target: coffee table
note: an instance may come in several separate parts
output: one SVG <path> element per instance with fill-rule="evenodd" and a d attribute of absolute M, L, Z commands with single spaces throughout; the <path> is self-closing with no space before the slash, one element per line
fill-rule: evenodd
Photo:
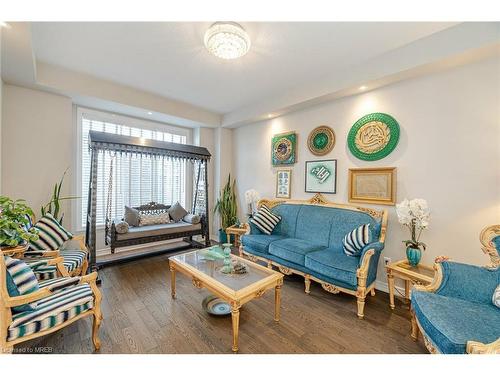
<path fill-rule="evenodd" d="M 233 336 L 232 351 L 237 353 L 238 349 L 239 323 L 239 310 L 241 306 L 255 298 L 263 296 L 266 291 L 275 288 L 275 303 L 274 320 L 279 323 L 280 317 L 281 288 L 283 283 L 283 275 L 273 270 L 237 256 L 231 254 L 232 260 L 245 264 L 248 272 L 241 275 L 222 273 L 223 259 L 214 260 L 208 259 L 205 255 L 208 249 L 202 249 L 169 257 L 169 266 L 171 274 L 171 297 L 176 298 L 176 273 L 180 272 L 191 278 L 193 285 L 197 288 L 205 288 L 230 304 L 231 309 Z"/>

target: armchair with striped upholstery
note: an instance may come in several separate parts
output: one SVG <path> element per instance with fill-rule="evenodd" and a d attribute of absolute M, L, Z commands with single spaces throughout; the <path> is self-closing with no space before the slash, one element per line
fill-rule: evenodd
<path fill-rule="evenodd" d="M 96 351 L 100 349 L 100 343 L 98 332 L 102 319 L 100 305 L 102 297 L 96 284 L 97 272 L 82 276 L 69 277 L 61 257 L 41 260 L 29 264 L 33 271 L 42 266 L 54 267 L 59 277 L 39 282 L 39 290 L 14 297 L 9 296 L 7 285 L 7 271 L 4 256 L 0 256 L 0 354 L 13 352 L 13 345 L 49 334 L 67 326 L 78 320 L 89 316 L 93 316 L 92 340 Z M 14 312 L 12 308 L 36 302 L 36 307 L 31 311 Z"/>
<path fill-rule="evenodd" d="M 81 276 L 87 274 L 88 264 L 88 251 L 85 245 L 84 235 L 77 235 L 65 242 L 60 249 L 56 250 L 39 251 L 29 250 L 25 252 L 23 260 L 28 263 L 36 262 L 44 258 L 62 257 L 64 266 L 69 276 Z M 49 280 L 57 277 L 55 266 L 51 265 L 46 267 L 40 267 L 35 270 L 35 274 L 39 280 Z"/>

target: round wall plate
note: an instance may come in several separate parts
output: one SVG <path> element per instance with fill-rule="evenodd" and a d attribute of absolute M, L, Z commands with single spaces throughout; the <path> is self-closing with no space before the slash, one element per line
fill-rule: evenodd
<path fill-rule="evenodd" d="M 398 122 L 390 115 L 383 113 L 373 113 L 360 118 L 352 127 L 348 135 L 348 146 L 353 155 L 360 159 L 370 161 L 378 160 L 383 158 L 390 154 L 395 148 L 399 140 L 400 130 Z"/>
<path fill-rule="evenodd" d="M 308 145 L 309 149 L 314 155 L 319 156 L 323 156 L 329 153 L 333 148 L 335 144 L 335 135 L 334 130 L 327 126 L 319 126 L 312 130 L 308 138 Z"/>

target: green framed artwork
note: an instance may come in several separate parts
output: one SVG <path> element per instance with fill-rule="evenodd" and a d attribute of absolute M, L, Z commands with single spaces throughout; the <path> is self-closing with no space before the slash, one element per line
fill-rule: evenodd
<path fill-rule="evenodd" d="M 398 122 L 390 115 L 383 113 L 372 113 L 359 119 L 352 127 L 348 135 L 348 146 L 352 154 L 359 159 L 370 161 L 379 160 L 390 154 L 395 148 L 399 140 L 400 130 Z"/>
<path fill-rule="evenodd" d="M 296 157 L 297 135 L 295 132 L 289 132 L 287 133 L 277 134 L 273 136 L 272 141 L 272 166 L 281 165 L 287 165 L 296 163 L 297 159 Z"/>
<path fill-rule="evenodd" d="M 335 144 L 335 135 L 334 130 L 327 126 L 319 126 L 311 131 L 308 138 L 308 147 L 311 152 L 312 153 L 317 156 L 323 156 L 331 151 Z"/>
<path fill-rule="evenodd" d="M 305 191 L 311 193 L 323 193 L 336 194 L 336 184 L 337 160 L 333 159 L 331 160 L 324 160 L 306 161 L 305 166 Z"/>

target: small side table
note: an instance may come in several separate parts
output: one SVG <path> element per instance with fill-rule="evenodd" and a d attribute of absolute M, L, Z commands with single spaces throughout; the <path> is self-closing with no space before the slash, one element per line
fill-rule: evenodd
<path fill-rule="evenodd" d="M 241 235 L 243 235 L 248 232 L 249 227 L 247 223 L 243 223 L 245 224 L 241 224 L 241 226 L 235 225 L 226 228 L 226 233 L 228 237 L 228 243 L 230 240 L 230 235 L 234 235 L 234 245 L 235 247 L 239 247 L 240 243 L 240 239 Z"/>
<path fill-rule="evenodd" d="M 391 309 L 395 308 L 394 298 L 395 282 L 394 278 L 396 277 L 405 281 L 405 299 L 410 300 L 410 292 L 411 286 L 416 284 L 421 285 L 428 285 L 433 281 L 435 272 L 433 267 L 428 265 L 420 264 L 416 266 L 411 266 L 406 259 L 386 265 L 386 269 L 388 282 L 388 286 L 390 298 L 390 305 Z"/>

